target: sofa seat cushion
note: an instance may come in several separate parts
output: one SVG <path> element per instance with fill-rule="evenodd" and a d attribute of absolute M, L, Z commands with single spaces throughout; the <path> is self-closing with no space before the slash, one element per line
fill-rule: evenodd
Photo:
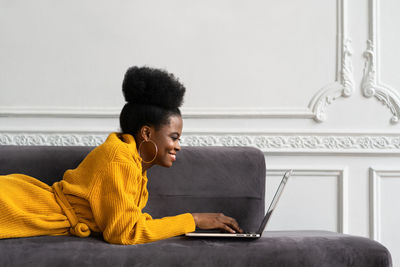
<path fill-rule="evenodd" d="M 327 266 L 359 266 L 366 267 L 391 266 L 391 259 L 390 254 L 386 248 L 377 242 L 366 238 L 323 231 L 273 231 L 265 232 L 262 238 L 250 241 L 229 239 L 199 238 L 176 237 L 152 243 L 126 246 L 109 244 L 97 238 L 81 238 L 69 236 L 52 237 L 48 236 L 12 239 L 5 239 L 0 242 L 0 266 L 59 266 L 199 266 L 316 266 L 320 267 Z"/>

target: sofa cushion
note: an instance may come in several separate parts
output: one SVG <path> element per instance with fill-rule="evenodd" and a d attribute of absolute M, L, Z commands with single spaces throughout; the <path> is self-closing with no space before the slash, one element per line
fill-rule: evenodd
<path fill-rule="evenodd" d="M 221 212 L 236 219 L 244 230 L 251 231 L 257 231 L 264 215 L 265 177 L 266 171 L 264 154 L 259 149 L 248 147 L 184 147 L 177 155 L 177 160 L 172 167 L 168 169 L 157 166 L 150 169 L 148 175 L 148 187 L 150 195 L 148 204 L 145 210 L 155 217 L 160 217 L 189 212 Z"/>
<path fill-rule="evenodd" d="M 321 231 L 290 231 L 288 232 L 265 232 L 262 238 L 250 241 L 226 239 L 215 239 L 176 237 L 152 243 L 126 246 L 109 244 L 99 239 L 93 238 L 83 238 L 62 236 L 54 237 L 45 236 L 39 237 L 1 240 L 0 245 L 0 266 L 59 266 L 192 266 L 262 266 L 277 267 L 288 266 L 343 267 L 347 266 L 358 267 L 383 267 L 391 266 L 391 258 L 387 249 L 378 243 L 366 238 Z"/>

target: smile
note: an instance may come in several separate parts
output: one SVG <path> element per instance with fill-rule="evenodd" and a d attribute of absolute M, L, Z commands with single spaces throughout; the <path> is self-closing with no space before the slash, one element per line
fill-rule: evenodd
<path fill-rule="evenodd" d="M 177 160 L 176 159 L 176 154 L 170 153 L 169 154 L 170 156 L 173 161 Z"/>

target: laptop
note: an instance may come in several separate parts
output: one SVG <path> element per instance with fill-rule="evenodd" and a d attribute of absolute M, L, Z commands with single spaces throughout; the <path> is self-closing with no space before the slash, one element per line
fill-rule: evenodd
<path fill-rule="evenodd" d="M 241 238 L 252 238 L 256 239 L 261 237 L 264 230 L 276 206 L 286 184 L 289 177 L 293 174 L 293 170 L 286 171 L 276 192 L 273 198 L 266 214 L 262 221 L 260 226 L 257 232 L 253 233 L 237 233 L 233 234 L 233 233 L 210 232 L 204 232 L 206 231 L 198 232 L 194 232 L 185 234 L 185 236 L 192 237 L 218 237 Z"/>

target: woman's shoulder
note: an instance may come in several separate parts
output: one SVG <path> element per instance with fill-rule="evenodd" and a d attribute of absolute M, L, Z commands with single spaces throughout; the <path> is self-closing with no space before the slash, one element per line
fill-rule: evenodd
<path fill-rule="evenodd" d="M 135 162 L 140 163 L 140 159 L 137 152 L 136 145 L 134 139 L 131 135 L 118 133 L 111 133 L 103 144 L 96 148 L 93 152 L 97 154 L 101 154 L 107 157 L 110 162 L 122 162 L 131 163 Z"/>
<path fill-rule="evenodd" d="M 133 146 L 132 142 L 128 142 L 127 138 L 133 138 L 132 136 L 128 137 L 124 134 L 112 133 L 108 137 L 104 143 L 96 148 L 92 151 L 93 155 L 87 155 L 91 157 L 90 161 L 97 161 L 96 164 L 102 164 L 98 168 L 104 170 L 99 173 L 108 174 L 112 173 L 115 179 L 105 179 L 106 182 L 115 182 L 124 184 L 128 180 L 132 181 L 141 177 L 141 160 L 136 157 L 136 146 Z M 115 177 L 116 174 L 120 175 L 122 173 L 127 174 L 122 176 L 123 179 L 119 179 L 122 177 Z"/>

